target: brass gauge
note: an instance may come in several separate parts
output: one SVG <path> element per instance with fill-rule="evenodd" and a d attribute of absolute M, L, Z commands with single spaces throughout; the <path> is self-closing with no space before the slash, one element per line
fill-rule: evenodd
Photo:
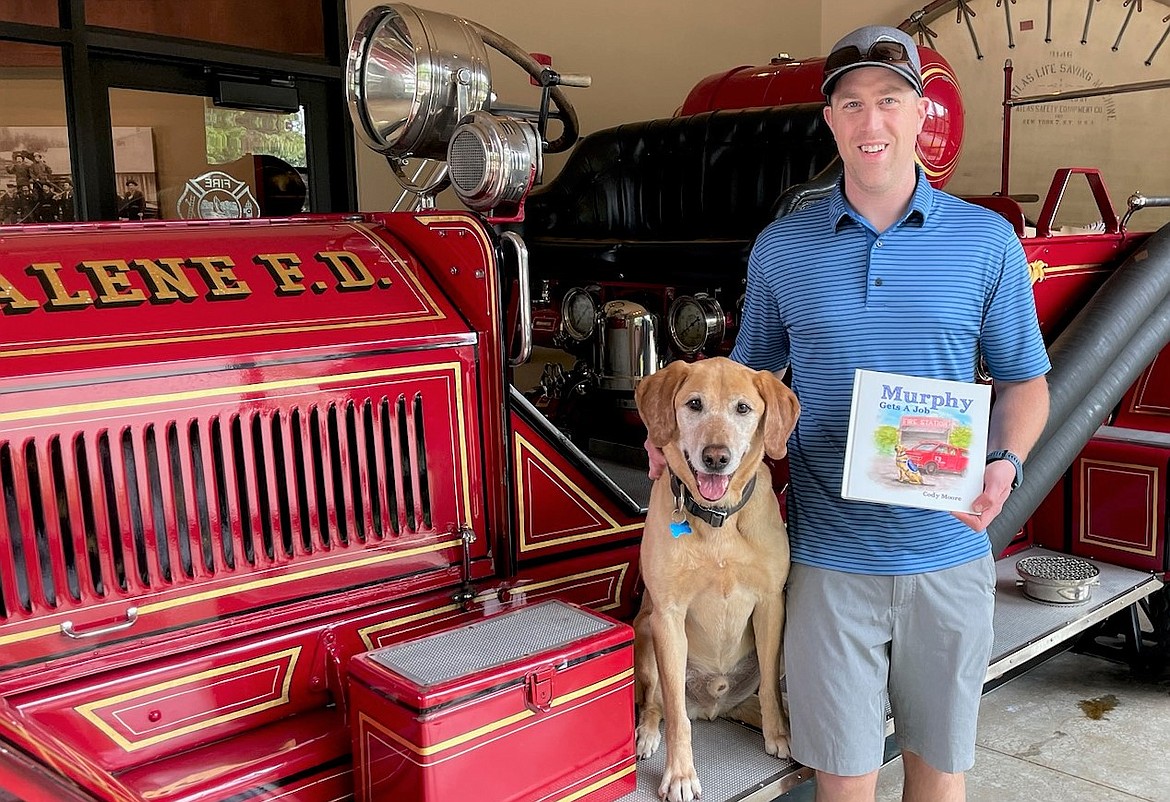
<path fill-rule="evenodd" d="M 716 299 L 705 294 L 678 296 L 671 305 L 668 312 L 668 328 L 675 347 L 685 354 L 694 354 L 706 347 L 720 342 L 725 334 L 726 319 L 722 308 Z"/>
<path fill-rule="evenodd" d="M 564 294 L 561 305 L 562 326 L 565 333 L 570 339 L 576 342 L 583 342 L 589 339 L 594 335 L 597 323 L 598 305 L 596 297 L 587 289 L 579 287 L 572 287 Z"/>

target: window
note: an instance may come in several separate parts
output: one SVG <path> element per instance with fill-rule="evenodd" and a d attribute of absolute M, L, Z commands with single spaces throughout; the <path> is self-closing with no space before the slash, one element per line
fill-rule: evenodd
<path fill-rule="evenodd" d="M 85 0 L 86 20 L 89 25 L 204 42 L 321 58 L 325 57 L 323 7 L 318 0 L 198 0 Z"/>
<path fill-rule="evenodd" d="M 0 184 L 4 185 L 0 223 L 20 223 L 238 215 L 267 216 L 349 210 L 354 207 L 353 152 L 344 93 L 343 62 L 347 47 L 343 0 L 209 0 L 199 3 L 157 0 L 0 0 Z"/>
<path fill-rule="evenodd" d="M 45 222 L 71 221 L 75 219 L 71 150 L 66 115 L 66 104 L 61 50 L 57 47 L 0 41 L 0 107 L 5 111 L 0 129 L 0 180 L 3 190 L 0 200 L 0 223 L 6 225 Z"/>

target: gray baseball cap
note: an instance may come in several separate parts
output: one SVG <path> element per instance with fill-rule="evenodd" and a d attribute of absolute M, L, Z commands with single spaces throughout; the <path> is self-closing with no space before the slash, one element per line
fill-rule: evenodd
<path fill-rule="evenodd" d="M 850 33 L 836 43 L 825 60 L 822 92 L 828 99 L 837 80 L 850 70 L 861 67 L 880 67 L 888 69 L 903 77 L 919 95 L 923 95 L 923 84 L 921 76 L 921 65 L 917 47 L 910 36 L 897 28 L 885 26 L 865 26 Z"/>

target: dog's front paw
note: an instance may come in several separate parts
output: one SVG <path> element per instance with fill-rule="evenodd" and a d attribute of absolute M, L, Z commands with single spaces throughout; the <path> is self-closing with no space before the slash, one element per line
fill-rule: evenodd
<path fill-rule="evenodd" d="M 646 724 L 640 724 L 636 729 L 636 754 L 638 759 L 646 759 L 653 755 L 660 745 L 661 741 L 661 733 L 656 721 L 652 727 Z"/>
<path fill-rule="evenodd" d="M 788 733 L 778 732 L 778 733 L 765 735 L 765 748 L 768 754 L 780 758 L 787 758 L 790 754 L 789 738 Z"/>
<path fill-rule="evenodd" d="M 685 766 L 672 766 L 668 760 L 659 790 L 659 796 L 667 802 L 692 802 L 701 796 L 701 786 L 692 763 Z"/>

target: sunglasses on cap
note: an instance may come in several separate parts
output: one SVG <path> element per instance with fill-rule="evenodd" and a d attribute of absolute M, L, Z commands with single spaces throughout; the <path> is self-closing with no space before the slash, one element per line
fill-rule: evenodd
<path fill-rule="evenodd" d="M 839 48 L 828 56 L 825 61 L 823 67 L 825 73 L 830 74 L 842 68 L 862 62 L 878 62 L 896 64 L 910 64 L 910 58 L 906 48 L 901 43 L 882 40 L 873 43 L 864 53 L 855 45 L 849 45 Z"/>

